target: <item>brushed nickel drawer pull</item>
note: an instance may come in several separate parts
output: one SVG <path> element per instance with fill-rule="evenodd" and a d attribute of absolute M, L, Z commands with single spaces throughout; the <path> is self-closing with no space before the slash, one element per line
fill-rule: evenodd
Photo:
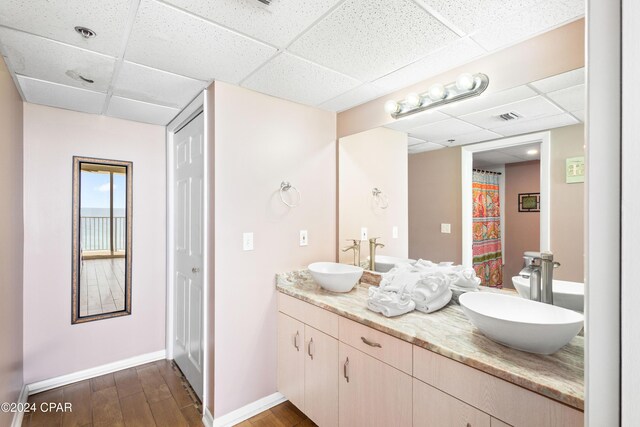
<path fill-rule="evenodd" d="M 311 338 L 308 345 L 308 354 L 310 357 L 312 361 L 313 359 L 313 352 L 312 348 L 313 344 L 313 338 Z"/>
<path fill-rule="evenodd" d="M 347 356 L 345 363 L 344 364 L 344 376 L 346 380 L 347 384 L 349 381 L 349 360 Z"/>
<path fill-rule="evenodd" d="M 298 330 L 294 338 L 294 346 L 298 352 L 300 350 L 299 345 L 299 337 L 300 335 Z"/>
<path fill-rule="evenodd" d="M 373 347 L 382 348 L 381 344 L 373 342 L 364 337 L 361 337 L 361 339 L 365 344 L 370 346 Z"/>

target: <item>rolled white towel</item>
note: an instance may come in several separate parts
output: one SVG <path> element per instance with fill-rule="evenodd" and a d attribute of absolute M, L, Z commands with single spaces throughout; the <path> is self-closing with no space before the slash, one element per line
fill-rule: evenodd
<path fill-rule="evenodd" d="M 367 301 L 367 307 L 371 310 L 387 317 L 395 317 L 409 312 L 415 309 L 415 303 L 408 294 L 385 291 L 375 287 L 370 287 L 368 293 L 369 293 L 369 297 Z"/>
<path fill-rule="evenodd" d="M 461 266 L 452 266 L 447 273 L 451 279 L 451 285 L 459 288 L 474 289 L 478 288 L 481 282 L 480 278 L 477 277 L 474 268 L 465 268 Z"/>
<path fill-rule="evenodd" d="M 381 290 L 402 293 L 407 287 L 411 287 L 421 279 L 420 273 L 410 271 L 402 270 L 394 274 L 385 276 L 381 281 L 379 286 Z"/>
<path fill-rule="evenodd" d="M 433 300 L 438 298 L 449 289 L 450 280 L 448 276 L 442 272 L 435 271 L 429 273 L 423 274 L 420 280 L 415 285 L 407 290 L 411 293 L 411 297 L 417 304 L 426 304 Z"/>

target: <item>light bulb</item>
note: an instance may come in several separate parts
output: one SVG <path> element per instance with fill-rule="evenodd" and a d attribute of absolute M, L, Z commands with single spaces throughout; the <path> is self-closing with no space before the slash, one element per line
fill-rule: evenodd
<path fill-rule="evenodd" d="M 530 149 L 532 150 L 528 150 L 527 153 L 529 155 L 536 155 L 538 152 L 538 150 L 534 149 Z"/>
<path fill-rule="evenodd" d="M 396 101 L 392 100 L 388 100 L 384 105 L 385 112 L 389 113 L 387 114 L 392 114 L 398 112 L 399 108 L 399 104 Z"/>
<path fill-rule="evenodd" d="M 412 108 L 414 108 L 420 106 L 422 102 L 422 98 L 419 94 L 415 93 L 409 93 L 405 99 L 405 101 L 406 105 Z"/>
<path fill-rule="evenodd" d="M 428 93 L 429 98 L 434 101 L 438 101 L 443 99 L 446 95 L 446 91 L 445 87 L 441 84 L 440 83 L 436 83 L 429 88 Z"/>
<path fill-rule="evenodd" d="M 468 73 L 462 73 L 464 74 L 460 74 L 456 80 L 456 86 L 458 90 L 463 91 L 467 91 L 472 89 L 475 85 L 475 80 L 472 74 Z"/>

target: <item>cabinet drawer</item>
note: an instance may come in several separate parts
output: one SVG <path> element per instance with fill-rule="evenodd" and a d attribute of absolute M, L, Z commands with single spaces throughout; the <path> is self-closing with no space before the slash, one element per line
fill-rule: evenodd
<path fill-rule="evenodd" d="M 457 427 L 461 426 L 474 427 L 491 427 L 491 420 L 489 415 L 449 395 L 418 380 L 413 379 L 413 427 L 429 427 L 433 426 L 444 427 Z"/>
<path fill-rule="evenodd" d="M 337 339 L 339 332 L 338 320 L 339 316 L 328 311 L 285 294 L 278 292 L 278 307 L 279 311 Z"/>
<path fill-rule="evenodd" d="M 412 375 L 412 345 L 402 340 L 345 318 L 339 317 L 339 340 L 392 366 L 408 374 Z"/>

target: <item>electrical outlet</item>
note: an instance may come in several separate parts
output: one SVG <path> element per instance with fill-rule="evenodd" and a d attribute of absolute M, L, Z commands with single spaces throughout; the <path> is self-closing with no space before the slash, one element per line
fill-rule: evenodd
<path fill-rule="evenodd" d="M 362 227 L 361 230 L 361 240 L 363 241 L 368 240 L 368 231 L 366 227 Z"/>
<path fill-rule="evenodd" d="M 393 239 L 397 239 L 399 237 L 399 233 L 398 228 L 397 226 L 393 226 L 392 231 L 392 237 Z"/>
<path fill-rule="evenodd" d="M 441 233 L 451 234 L 451 224 L 442 223 L 441 226 Z"/>
<path fill-rule="evenodd" d="M 254 248 L 254 236 L 252 232 L 246 232 L 248 233 L 243 233 L 243 250 L 246 251 L 252 251 Z"/>
<path fill-rule="evenodd" d="M 308 234 L 307 230 L 300 230 L 299 235 L 299 242 L 300 246 L 307 246 L 308 244 Z"/>

